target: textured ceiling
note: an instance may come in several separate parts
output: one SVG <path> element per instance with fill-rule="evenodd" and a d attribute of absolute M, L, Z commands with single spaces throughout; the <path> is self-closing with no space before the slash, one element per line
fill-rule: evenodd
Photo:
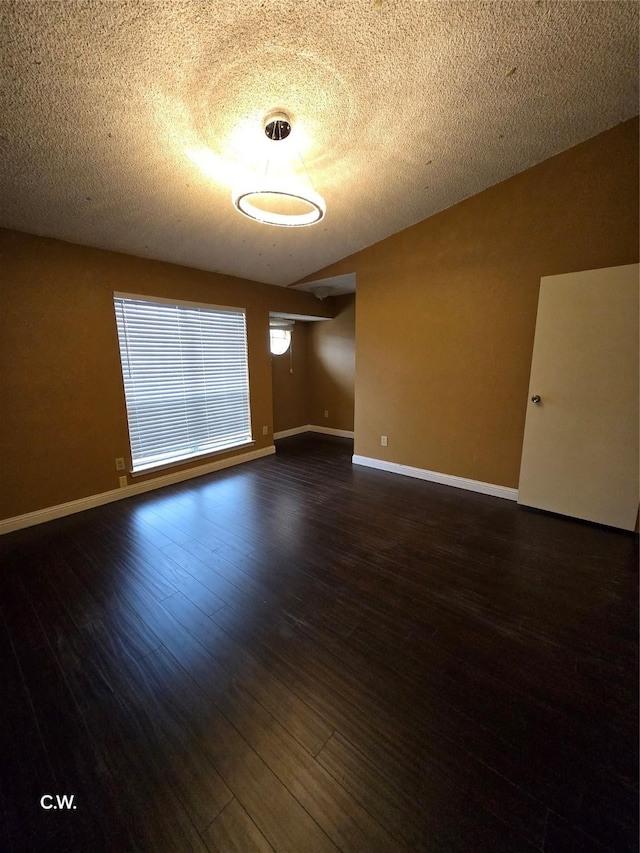
<path fill-rule="evenodd" d="M 435 2 L 424 0 L 237 0 L 57 2 L 0 0 L 0 226 L 281 285 L 293 282 L 638 113 L 638 6 L 637 2 Z M 277 228 L 247 220 L 232 207 L 231 190 L 263 166 L 266 141 L 260 125 L 264 114 L 282 107 L 293 117 L 289 167 L 301 182 L 310 180 L 328 206 L 324 221 L 308 228 Z"/>

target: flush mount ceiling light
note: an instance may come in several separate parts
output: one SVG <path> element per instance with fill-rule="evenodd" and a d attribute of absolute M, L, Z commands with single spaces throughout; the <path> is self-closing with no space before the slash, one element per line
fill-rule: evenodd
<path fill-rule="evenodd" d="M 296 151 L 297 157 L 303 166 L 307 181 L 302 181 L 290 171 L 277 174 L 272 170 L 269 174 L 271 158 L 267 159 L 263 177 L 257 178 L 253 186 L 236 191 L 233 195 L 233 202 L 238 211 L 247 217 L 263 224 L 288 227 L 308 226 L 317 223 L 324 217 L 326 210 L 325 202 L 315 190 L 300 154 Z M 282 144 L 291 135 L 292 125 L 290 117 L 283 112 L 270 113 L 265 119 L 263 125 L 264 132 L 269 141 L 268 145 Z"/>
<path fill-rule="evenodd" d="M 322 301 L 331 294 L 331 288 L 327 286 L 316 286 L 311 288 L 311 292 L 315 296 L 321 301 Z"/>

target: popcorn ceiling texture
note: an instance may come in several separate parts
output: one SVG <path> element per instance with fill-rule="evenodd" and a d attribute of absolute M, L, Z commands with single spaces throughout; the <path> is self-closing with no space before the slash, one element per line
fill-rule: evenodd
<path fill-rule="evenodd" d="M 254 0 L 54 2 L 0 1 L 0 226 L 285 286 L 635 115 L 638 111 L 638 4 L 634 2 L 430 2 L 426 0 Z M 230 202 L 233 185 L 261 163 L 264 146 L 260 120 L 273 108 L 283 108 L 294 118 L 295 156 L 291 162 L 299 180 L 311 180 L 328 205 L 325 220 L 311 228 L 290 229 L 262 225 L 243 218 Z"/>

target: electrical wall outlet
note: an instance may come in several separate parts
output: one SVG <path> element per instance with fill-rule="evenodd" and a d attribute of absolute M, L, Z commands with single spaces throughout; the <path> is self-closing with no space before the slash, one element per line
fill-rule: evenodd
<path fill-rule="evenodd" d="M 264 425 L 262 429 L 262 433 L 264 436 L 268 435 L 268 430 L 269 432 L 268 426 Z"/>
<path fill-rule="evenodd" d="M 324 418 L 328 418 L 329 416 L 329 412 L 328 410 L 324 410 Z"/>
<path fill-rule="evenodd" d="M 124 458 L 116 458 L 115 461 L 115 466 L 117 471 L 124 471 L 125 469 L 125 462 Z"/>
<path fill-rule="evenodd" d="M 119 479 L 119 487 L 122 488 L 126 488 L 128 485 L 127 477 L 126 475 L 124 476 L 120 476 Z"/>
<path fill-rule="evenodd" d="M 381 435 L 380 439 L 380 443 L 382 447 L 387 447 L 388 445 L 388 437 L 385 435 Z"/>

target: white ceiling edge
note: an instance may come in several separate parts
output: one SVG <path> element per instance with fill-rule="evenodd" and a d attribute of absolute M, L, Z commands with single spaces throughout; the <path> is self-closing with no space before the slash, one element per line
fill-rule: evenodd
<path fill-rule="evenodd" d="M 269 315 L 270 319 L 279 320 L 286 320 L 291 322 L 300 321 L 308 322 L 309 321 L 324 321 L 332 319 L 331 317 L 320 316 L 299 314 L 280 312 L 270 312 Z"/>
<path fill-rule="evenodd" d="M 318 289 L 322 291 L 327 290 L 326 296 L 337 296 L 356 292 L 356 273 L 345 274 L 287 286 L 291 289 L 307 292 L 315 294 Z"/>

